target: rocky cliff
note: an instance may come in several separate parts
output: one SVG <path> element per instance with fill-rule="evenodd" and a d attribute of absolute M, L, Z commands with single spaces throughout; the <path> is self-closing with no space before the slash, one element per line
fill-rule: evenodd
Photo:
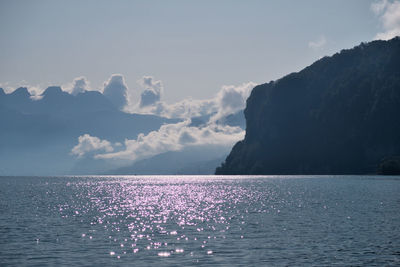
<path fill-rule="evenodd" d="M 276 81 L 272 81 L 255 87 L 247 101 L 245 112 L 246 124 L 246 138 L 236 144 L 224 163 L 216 169 L 216 174 L 349 174 L 376 173 L 382 159 L 400 155 L 400 37 L 387 41 L 376 41 L 365 43 L 348 50 L 344 50 L 330 57 L 325 57 L 299 72 L 290 74 Z"/>

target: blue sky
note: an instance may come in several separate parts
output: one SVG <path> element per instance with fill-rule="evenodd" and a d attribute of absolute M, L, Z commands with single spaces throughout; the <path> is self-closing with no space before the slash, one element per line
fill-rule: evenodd
<path fill-rule="evenodd" d="M 4 88 L 14 88 L 23 84 L 43 89 L 49 85 L 63 85 L 71 82 L 75 77 L 84 76 L 89 80 L 91 89 L 102 89 L 104 82 L 114 73 L 122 74 L 134 98 L 138 98 L 142 89 L 137 81 L 144 76 L 152 76 L 162 81 L 164 88 L 163 100 L 172 103 L 185 98 L 206 99 L 216 94 L 223 85 L 235 85 L 247 82 L 263 83 L 301 69 L 324 55 L 330 55 L 344 48 L 350 48 L 364 41 L 370 41 L 380 34 L 398 28 L 397 1 L 338 0 L 332 1 L 122 1 L 42 1 L 0 0 L 0 85 Z M 385 15 L 390 8 L 394 9 L 395 26 L 385 23 Z"/>

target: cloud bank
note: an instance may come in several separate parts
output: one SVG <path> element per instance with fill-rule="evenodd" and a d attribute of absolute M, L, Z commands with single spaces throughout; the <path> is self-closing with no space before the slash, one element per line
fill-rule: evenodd
<path fill-rule="evenodd" d="M 190 98 L 188 98 L 172 104 L 168 104 L 162 101 L 158 102 L 153 105 L 146 106 L 135 110 L 136 113 L 152 114 L 161 116 L 169 118 L 178 118 L 187 119 L 192 117 L 204 115 L 217 112 L 217 108 L 214 99 L 210 100 L 197 100 Z"/>
<path fill-rule="evenodd" d="M 209 114 L 215 114 L 213 117 L 213 122 L 227 115 L 236 113 L 240 110 L 244 109 L 248 97 L 252 89 L 256 84 L 252 82 L 244 83 L 238 86 L 230 85 L 224 85 L 218 93 L 213 98 L 202 100 L 196 100 L 191 98 L 187 98 L 178 102 L 172 104 L 168 104 L 162 101 L 162 94 L 164 89 L 161 81 L 155 81 L 153 77 L 149 76 L 145 76 L 139 83 L 144 87 L 141 97 L 139 105 L 133 106 L 128 110 L 132 112 L 147 114 L 152 114 L 170 118 L 176 118 L 189 119 L 193 117 L 201 116 Z"/>
<path fill-rule="evenodd" d="M 240 85 L 223 85 L 218 93 L 211 98 L 200 100 L 189 97 L 175 103 L 170 104 L 163 101 L 164 87 L 162 81 L 158 80 L 151 76 L 144 76 L 138 82 L 142 88 L 142 92 L 138 101 L 133 101 L 133 94 L 129 95 L 129 90 L 123 75 L 119 74 L 113 74 L 104 84 L 103 90 L 97 89 L 105 96 L 119 109 L 129 113 L 150 114 L 171 118 L 189 119 L 195 117 L 207 115 L 212 115 L 212 123 L 223 117 L 237 112 L 245 108 L 246 100 L 256 83 L 252 82 L 244 83 Z M 90 86 L 90 82 L 83 75 L 74 79 L 72 83 L 64 84 L 62 90 L 75 96 L 83 92 L 93 90 Z M 29 90 L 32 94 L 32 99 L 39 100 L 41 97 L 41 93 L 45 90 L 31 86 Z"/>
<path fill-rule="evenodd" d="M 400 35 L 400 1 L 394 1 L 382 0 L 371 4 L 371 9 L 379 18 L 381 22 L 383 31 L 379 33 L 375 36 L 375 39 L 388 40 Z"/>
<path fill-rule="evenodd" d="M 102 148 L 104 149 L 106 153 L 97 153 L 94 157 L 98 159 L 133 161 L 146 158 L 169 151 L 179 151 L 186 147 L 194 146 L 211 145 L 229 147 L 238 141 L 244 138 L 245 132 L 239 127 L 223 126 L 215 124 L 210 124 L 204 127 L 189 127 L 190 120 L 174 124 L 169 124 L 161 126 L 159 130 L 153 131 L 146 135 L 141 134 L 135 139 L 125 139 L 124 146 L 119 152 L 113 152 L 109 146 L 110 142 L 104 140 L 96 139 L 97 146 L 90 143 L 84 150 L 79 148 L 85 147 L 81 144 L 87 144 L 83 140 L 96 138 L 86 135 L 79 137 L 79 143 L 75 148 L 75 155 L 84 155 L 85 151 L 90 152 Z M 104 142 L 100 146 L 100 142 Z"/>
<path fill-rule="evenodd" d="M 70 154 L 78 158 L 87 157 L 106 160 L 111 163 L 129 163 L 154 156 L 169 151 L 179 151 L 186 148 L 212 145 L 213 146 L 228 148 L 238 141 L 244 138 L 245 131 L 239 127 L 235 127 L 219 124 L 219 119 L 239 111 L 245 108 L 246 101 L 252 89 L 256 84 L 252 82 L 244 83 L 240 85 L 224 85 L 214 97 L 203 100 L 188 98 L 172 104 L 168 104 L 162 100 L 164 89 L 163 83 L 151 76 L 145 76 L 138 82 L 142 88 L 140 99 L 134 104 L 128 102 L 128 87 L 123 76 L 119 74 L 113 74 L 104 84 L 103 94 L 114 103 L 117 108 L 126 110 L 133 107 L 135 113 L 152 114 L 172 118 L 180 118 L 184 120 L 178 123 L 162 125 L 157 131 L 153 131 L 147 134 L 139 134 L 136 139 L 127 139 L 122 143 L 114 143 L 86 133 L 78 137 L 78 143 L 71 149 Z M 72 83 L 65 86 L 65 90 L 71 94 L 76 95 L 90 89 L 88 80 L 82 76 L 74 79 Z M 207 121 L 200 126 L 192 126 L 191 118 L 204 115 Z"/>

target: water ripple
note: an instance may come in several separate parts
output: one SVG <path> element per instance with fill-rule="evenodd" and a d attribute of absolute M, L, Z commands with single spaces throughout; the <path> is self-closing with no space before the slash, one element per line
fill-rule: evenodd
<path fill-rule="evenodd" d="M 261 265 L 395 265 L 400 263 L 399 184 L 396 179 L 349 177 L 268 177 L 251 179 L 247 177 L 171 177 L 113 177 L 1 178 L 1 210 L 0 227 L 1 263 L 19 265 L 28 260 L 31 265 L 49 264 L 82 265 L 108 264 L 114 261 L 119 264 L 164 265 Z"/>

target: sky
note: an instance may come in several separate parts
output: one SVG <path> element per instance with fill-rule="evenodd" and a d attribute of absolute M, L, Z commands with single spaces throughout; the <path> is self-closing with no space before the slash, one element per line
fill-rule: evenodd
<path fill-rule="evenodd" d="M 372 40 L 381 39 L 387 40 L 400 35 L 400 0 L 307 0 L 301 1 L 271 0 L 267 1 L 209 0 L 157 0 L 108 0 L 0 0 L 0 87 L 9 93 L 21 86 L 28 88 L 33 101 L 40 100 L 45 89 L 50 86 L 61 86 L 63 90 L 77 97 L 86 90 L 98 90 L 119 110 L 132 113 L 152 114 L 164 117 L 178 119 L 176 123 L 163 124 L 156 130 L 141 133 L 136 137 L 113 140 L 87 128 L 75 136 L 70 136 L 67 143 L 74 142 L 59 153 L 60 158 L 72 157 L 78 161 L 90 158 L 119 166 L 170 151 L 178 152 L 195 147 L 219 147 L 225 152 L 245 136 L 245 129 L 223 123 L 227 116 L 240 114 L 254 86 L 271 81 L 300 70 L 321 58 Z M 205 120 L 203 124 L 197 126 L 191 123 L 194 117 L 201 117 Z"/>
<path fill-rule="evenodd" d="M 400 34 L 400 1 L 339 0 L 329 1 L 310 0 L 300 1 L 273 0 L 269 1 L 207 1 L 156 1 L 152 0 L 142 1 L 103 0 L 65 1 L 54 0 L 48 1 L 0 0 L 0 86 L 9 91 L 19 86 L 26 86 L 33 90 L 40 91 L 51 85 L 70 86 L 77 77 L 85 77 L 86 87 L 102 91 L 113 74 L 120 74 L 126 86 L 132 103 L 143 105 L 142 91 L 149 87 L 146 83 L 146 77 L 158 82 L 162 91 L 162 99 L 167 103 L 174 103 L 188 98 L 197 99 L 208 99 L 214 96 L 225 86 L 252 83 L 258 84 L 277 79 L 289 73 L 300 70 L 322 57 L 359 44 L 376 39 L 386 39 Z"/>

